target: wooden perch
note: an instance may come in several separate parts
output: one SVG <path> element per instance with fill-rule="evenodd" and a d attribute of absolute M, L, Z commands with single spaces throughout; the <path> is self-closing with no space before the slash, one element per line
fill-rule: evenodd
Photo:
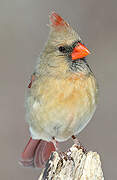
<path fill-rule="evenodd" d="M 101 167 L 101 163 L 99 155 L 95 152 L 90 151 L 87 153 L 85 153 L 81 150 L 83 149 L 78 149 L 74 144 L 67 152 L 68 157 L 66 158 L 68 159 L 62 158 L 61 158 L 57 152 L 53 152 L 50 158 L 40 176 L 38 180 L 104 180 L 103 173 Z"/>

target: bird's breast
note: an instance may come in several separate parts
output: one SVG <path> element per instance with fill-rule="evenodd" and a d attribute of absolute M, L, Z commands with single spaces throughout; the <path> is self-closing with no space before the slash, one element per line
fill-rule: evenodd
<path fill-rule="evenodd" d="M 48 140 L 46 136 L 54 136 L 57 140 L 61 141 L 66 139 L 74 133 L 75 134 L 81 130 L 89 120 L 94 112 L 96 106 L 97 96 L 97 90 L 96 81 L 94 77 L 92 75 L 86 76 L 82 74 L 76 75 L 78 74 L 73 74 L 65 78 L 44 77 L 39 79 L 35 81 L 31 89 L 27 98 L 27 107 L 28 121 L 31 127 L 35 132 L 39 133 L 40 137 L 42 134 L 42 139 Z"/>

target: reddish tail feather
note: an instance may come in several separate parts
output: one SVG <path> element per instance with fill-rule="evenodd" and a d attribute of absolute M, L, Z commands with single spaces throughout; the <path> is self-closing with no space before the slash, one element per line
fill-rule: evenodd
<path fill-rule="evenodd" d="M 55 151 L 55 147 L 53 143 L 51 142 L 49 142 L 41 140 L 35 140 L 31 138 L 30 139 L 23 152 L 21 156 L 21 158 L 20 163 L 25 166 L 27 167 L 31 167 L 31 166 L 33 167 L 42 168 L 44 167 L 46 163 L 49 158 L 52 151 Z"/>

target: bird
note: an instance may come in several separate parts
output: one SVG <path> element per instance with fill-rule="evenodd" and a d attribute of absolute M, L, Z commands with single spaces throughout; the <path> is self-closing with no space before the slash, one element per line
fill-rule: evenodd
<path fill-rule="evenodd" d="M 50 30 L 47 42 L 46 43 L 42 52 L 41 52 L 36 65 L 32 74 L 30 83 L 27 89 L 25 104 L 26 110 L 26 121 L 29 126 L 30 135 L 30 139 L 24 150 L 21 155 L 20 163 L 27 167 L 31 167 L 42 168 L 44 167 L 52 152 L 58 150 L 58 142 L 64 142 L 72 137 L 74 139 L 86 126 L 91 119 L 95 111 L 97 106 L 98 88 L 97 81 L 94 74 L 91 69 L 87 61 L 86 56 L 90 54 L 90 52 L 84 44 L 78 33 L 58 14 L 53 11 L 49 17 L 49 24 Z"/>

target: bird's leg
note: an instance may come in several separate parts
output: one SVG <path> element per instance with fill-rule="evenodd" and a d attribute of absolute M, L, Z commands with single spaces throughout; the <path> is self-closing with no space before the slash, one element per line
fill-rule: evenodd
<path fill-rule="evenodd" d="M 74 143 L 78 149 L 82 149 L 82 150 L 85 154 L 87 152 L 86 149 L 80 142 L 77 138 L 76 136 L 72 135 L 72 140 L 73 138 Z"/>
<path fill-rule="evenodd" d="M 57 142 L 55 138 L 56 137 L 52 137 L 52 141 L 58 154 L 59 154 L 60 160 L 64 160 L 63 159 L 67 161 L 67 159 L 72 159 L 70 155 L 71 155 L 70 152 L 65 152 L 67 153 L 60 151 L 60 150 Z"/>
<path fill-rule="evenodd" d="M 56 137 L 52 137 L 52 142 L 54 145 L 57 152 L 59 151 L 58 144 L 55 138 Z"/>
<path fill-rule="evenodd" d="M 59 149 L 58 144 L 55 138 L 56 137 L 52 137 L 52 141 L 54 145 L 56 150 L 60 157 L 62 159 L 64 155 L 64 152 L 61 152 Z"/>

